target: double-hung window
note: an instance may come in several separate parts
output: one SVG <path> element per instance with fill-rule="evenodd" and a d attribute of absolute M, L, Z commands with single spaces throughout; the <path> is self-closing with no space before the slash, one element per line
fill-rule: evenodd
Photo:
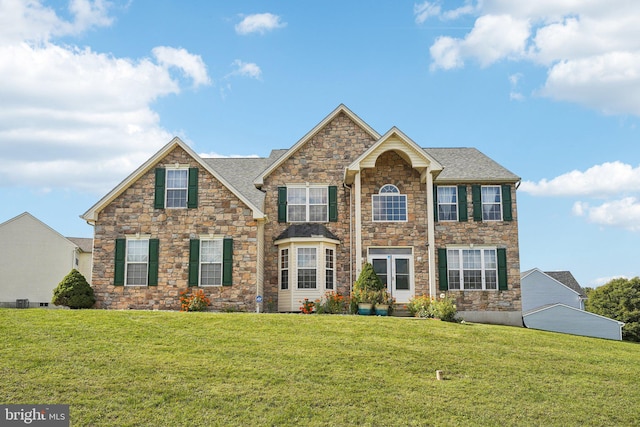
<path fill-rule="evenodd" d="M 204 240 L 200 240 L 200 286 L 222 286 L 222 272 L 223 250 L 223 239 Z"/>
<path fill-rule="evenodd" d="M 328 187 L 287 187 L 287 209 L 289 222 L 328 222 Z"/>
<path fill-rule="evenodd" d="M 325 289 L 330 290 L 334 289 L 335 276 L 334 278 L 334 250 L 326 247 L 325 252 Z"/>
<path fill-rule="evenodd" d="M 188 182 L 188 169 L 184 168 L 179 169 L 167 169 L 166 174 L 166 208 L 187 208 Z"/>
<path fill-rule="evenodd" d="M 289 290 L 289 248 L 285 248 L 280 251 L 280 288 L 283 290 Z"/>
<path fill-rule="evenodd" d="M 482 186 L 481 189 L 482 211 L 482 221 L 502 221 L 502 207 L 501 186 Z"/>
<path fill-rule="evenodd" d="M 126 251 L 126 262 L 125 275 L 126 273 L 125 284 L 128 286 L 147 286 L 148 282 L 149 254 L 149 240 L 146 239 L 134 240 L 127 240 Z"/>
<path fill-rule="evenodd" d="M 490 248 L 482 248 L 478 249 L 472 248 L 456 248 L 447 250 L 448 280 L 449 289 L 454 290 L 494 290 L 498 289 L 498 265 L 496 249 Z"/>
<path fill-rule="evenodd" d="M 437 198 L 438 220 L 441 221 L 458 221 L 458 194 L 457 196 L 458 188 L 455 186 L 437 186 Z"/>
<path fill-rule="evenodd" d="M 407 220 L 407 196 L 400 193 L 399 189 L 395 186 L 391 184 L 383 185 L 377 194 L 372 195 L 373 221 L 382 222 L 401 222 Z"/>
<path fill-rule="evenodd" d="M 297 285 L 298 289 L 317 289 L 317 248 L 313 247 L 299 247 L 297 250 Z"/>

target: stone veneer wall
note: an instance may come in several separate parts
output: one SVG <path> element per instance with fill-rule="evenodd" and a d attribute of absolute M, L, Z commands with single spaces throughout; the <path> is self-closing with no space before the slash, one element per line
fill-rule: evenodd
<path fill-rule="evenodd" d="M 471 186 L 469 184 L 467 191 L 468 222 L 435 222 L 435 242 L 436 248 L 444 248 L 448 245 L 485 245 L 506 248 L 508 286 L 507 291 L 479 291 L 475 290 L 459 291 L 448 291 L 449 296 L 455 298 L 458 311 L 491 311 L 496 312 L 521 311 L 521 298 L 519 252 L 515 186 L 511 185 L 513 221 L 497 221 L 477 222 L 473 221 L 473 211 Z M 436 280 L 439 284 L 439 276 Z M 436 268 L 436 277 L 438 273 Z"/>
<path fill-rule="evenodd" d="M 336 249 L 336 276 L 337 292 L 349 294 L 352 277 L 350 270 L 354 257 L 352 259 L 349 223 L 351 217 L 350 190 L 343 186 L 344 170 L 349 164 L 373 144 L 374 139 L 342 112 L 331 121 L 279 167 L 266 177 L 262 190 L 266 192 L 265 208 L 269 221 L 265 226 L 265 266 L 264 293 L 265 301 L 278 301 L 278 249 L 273 243 L 276 237 L 291 224 L 277 222 L 277 187 L 289 184 L 302 184 L 306 183 L 338 186 L 338 221 L 323 224 L 340 239 L 341 243 Z"/>
<path fill-rule="evenodd" d="M 378 156 L 375 169 L 366 169 L 361 172 L 362 249 L 362 257 L 366 261 L 368 247 L 412 247 L 413 251 L 414 275 L 414 289 L 415 295 L 429 294 L 429 276 L 427 238 L 428 234 L 427 215 L 427 201 L 426 184 L 420 183 L 420 174 L 396 153 L 392 151 L 388 151 Z M 407 222 L 372 222 L 372 195 L 378 194 L 381 187 L 386 184 L 393 184 L 398 188 L 401 194 L 407 195 Z"/>
<path fill-rule="evenodd" d="M 100 213 L 94 229 L 94 258 L 92 284 L 96 295 L 98 308 L 127 309 L 180 309 L 179 293 L 187 288 L 188 272 L 189 240 L 204 234 L 222 235 L 233 238 L 233 286 L 192 288 L 202 289 L 211 300 L 213 310 L 231 308 L 241 310 L 254 310 L 256 291 L 257 225 L 249 208 L 202 167 L 182 149 L 176 148 L 157 164 L 167 167 L 176 164 L 199 167 L 198 209 L 154 209 L 154 192 L 155 176 L 153 167 L 113 201 Z M 115 240 L 137 233 L 159 239 L 159 259 L 158 286 L 140 287 L 114 286 L 114 256 Z"/>

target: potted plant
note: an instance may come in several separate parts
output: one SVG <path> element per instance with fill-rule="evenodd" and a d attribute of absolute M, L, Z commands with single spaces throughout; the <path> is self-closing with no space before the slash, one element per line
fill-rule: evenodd
<path fill-rule="evenodd" d="M 395 300 L 387 290 L 383 289 L 375 292 L 375 315 L 386 316 L 391 314 Z"/>
<path fill-rule="evenodd" d="M 384 289 L 384 285 L 376 274 L 371 263 L 365 263 L 363 269 L 354 285 L 352 293 L 352 303 L 355 308 L 357 305 L 357 311 L 359 314 L 366 315 L 373 313 L 373 307 L 379 297 L 377 293 Z"/>

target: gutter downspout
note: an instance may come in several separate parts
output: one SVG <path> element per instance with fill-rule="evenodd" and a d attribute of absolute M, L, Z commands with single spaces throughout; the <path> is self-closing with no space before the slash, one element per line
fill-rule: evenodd
<path fill-rule="evenodd" d="M 427 206 L 428 244 L 428 254 L 429 276 L 429 291 L 430 297 L 436 297 L 435 262 L 435 236 L 434 213 L 434 207 L 433 178 L 430 165 L 427 168 L 426 180 L 427 192 Z"/>

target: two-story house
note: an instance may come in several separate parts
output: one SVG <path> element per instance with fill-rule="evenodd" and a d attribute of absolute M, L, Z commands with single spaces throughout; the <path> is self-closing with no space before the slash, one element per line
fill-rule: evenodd
<path fill-rule="evenodd" d="M 470 321 L 522 325 L 520 286 L 516 191 L 520 178 L 473 148 L 423 148 L 395 127 L 381 135 L 342 104 L 287 150 L 273 150 L 268 158 L 203 158 L 176 137 L 86 212 L 82 217 L 94 226 L 93 272 L 92 282 L 100 308 L 178 309 L 180 292 L 190 287 L 201 287 L 211 299 L 213 309 L 257 310 L 268 301 L 281 312 L 298 311 L 303 298 L 317 299 L 330 290 L 348 295 L 365 261 L 371 263 L 398 303 L 407 303 L 414 295 L 447 295 L 455 299 L 461 316 Z"/>

